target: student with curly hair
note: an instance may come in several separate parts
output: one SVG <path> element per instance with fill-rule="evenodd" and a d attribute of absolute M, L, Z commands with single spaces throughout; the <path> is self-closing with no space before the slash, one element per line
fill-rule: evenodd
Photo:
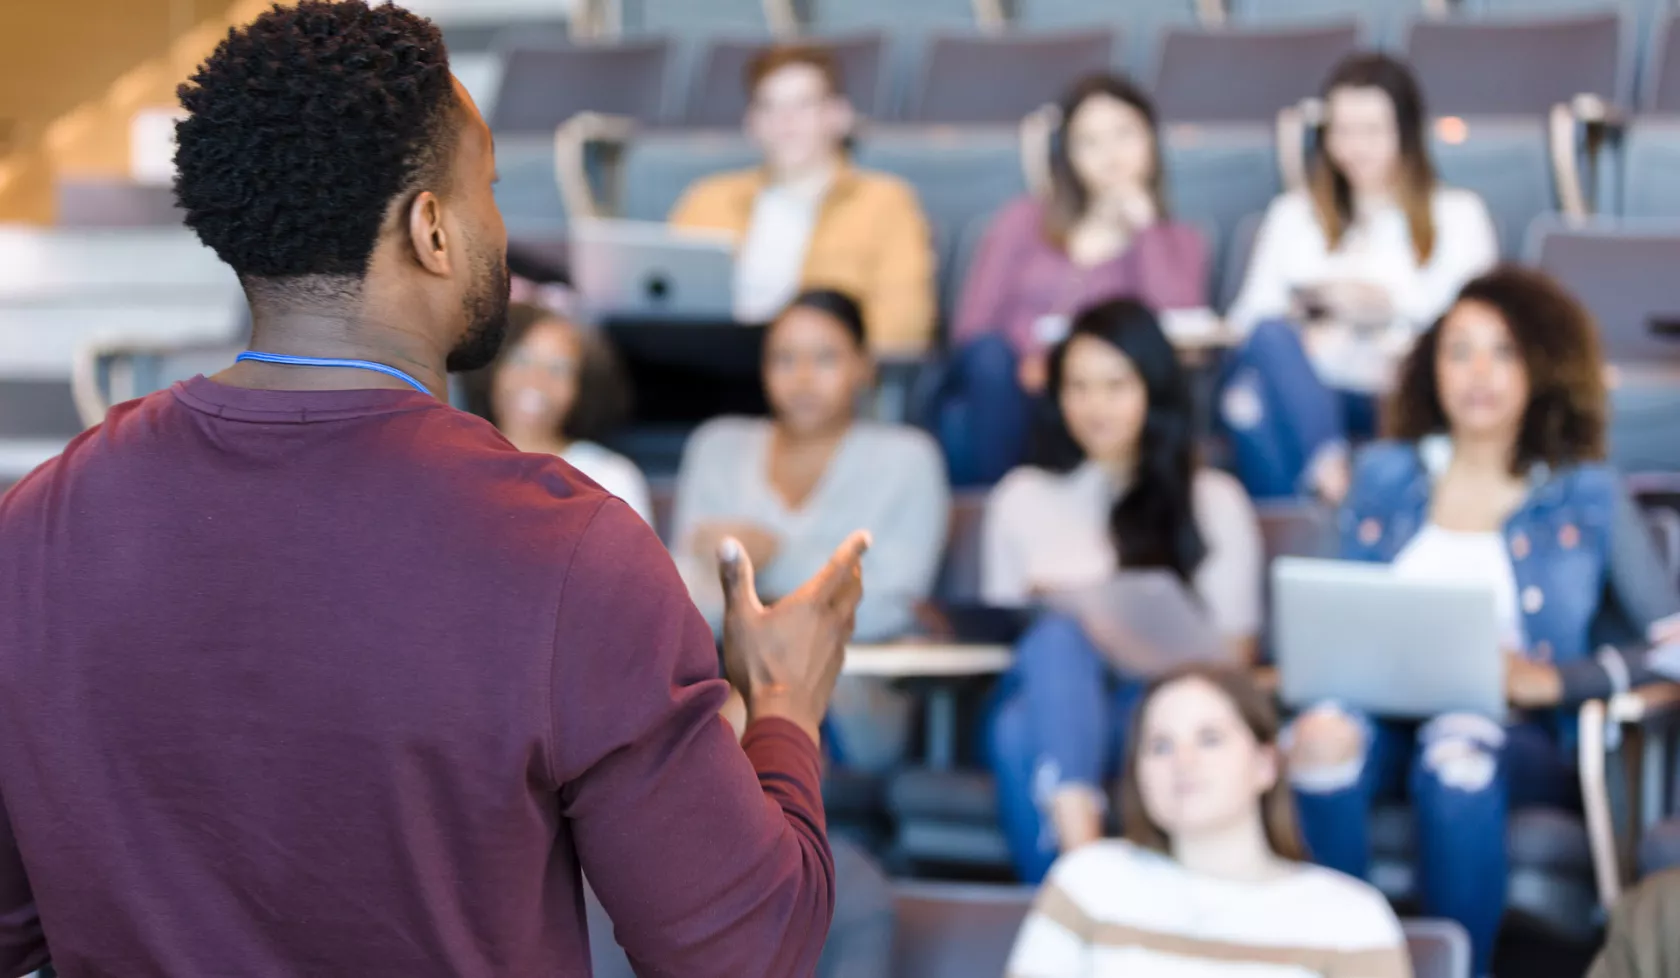
<path fill-rule="evenodd" d="M 445 372 L 488 365 L 504 332 L 509 286 L 491 132 L 451 72 L 441 33 L 428 21 L 390 4 L 301 0 L 232 31 L 181 90 L 177 194 L 189 227 L 239 275 L 252 309 L 252 350 L 230 369 L 124 405 L 0 500 L 0 974 L 24 975 L 50 958 L 67 975 L 398 975 L 419 978 L 586 974 L 589 960 L 580 871 L 585 871 L 642 973 L 709 977 L 811 974 L 832 917 L 834 866 L 824 834 L 817 738 L 861 588 L 857 562 L 868 539 L 855 535 L 813 580 L 764 610 L 739 543 L 725 543 L 726 661 L 749 717 L 740 745 L 718 714 L 727 697 L 711 634 L 657 538 L 637 515 L 555 458 L 517 452 L 485 422 L 444 404 Z"/>
<path fill-rule="evenodd" d="M 1680 609 L 1672 581 L 1663 571 L 1646 528 L 1604 455 L 1605 393 L 1595 322 L 1574 298 L 1542 274 L 1508 266 L 1471 281 L 1403 364 L 1393 407 L 1393 438 L 1361 453 L 1340 515 L 1343 558 L 1390 564 L 1402 577 L 1492 584 L 1506 662 L 1511 723 L 1465 714 L 1443 715 L 1421 725 L 1377 721 L 1331 705 L 1309 710 L 1294 725 L 1294 772 L 1305 832 L 1316 859 L 1352 875 L 1365 875 L 1370 853 L 1366 814 L 1376 794 L 1408 789 L 1417 820 L 1420 894 L 1425 913 L 1458 919 L 1473 936 L 1478 974 L 1486 974 L 1505 901 L 1509 865 L 1504 841 L 1506 812 L 1523 806 L 1577 806 L 1571 706 L 1651 679 L 1639 654 L 1647 640 L 1680 638 L 1665 618 Z"/>

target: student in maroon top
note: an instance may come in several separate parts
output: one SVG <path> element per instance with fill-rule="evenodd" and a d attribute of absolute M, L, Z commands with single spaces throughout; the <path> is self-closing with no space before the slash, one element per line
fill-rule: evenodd
<path fill-rule="evenodd" d="M 1063 98 L 1050 148 L 1048 194 L 1023 197 L 1004 207 L 991 222 L 967 276 L 952 324 L 952 341 L 957 347 L 936 425 L 956 483 L 990 485 L 1024 459 L 1032 404 L 1045 390 L 1049 352 L 1067 333 L 1072 318 L 1083 310 L 1117 298 L 1135 298 L 1157 311 L 1207 306 L 1208 243 L 1195 227 L 1172 219 L 1168 212 L 1156 112 L 1146 93 L 1121 76 L 1095 75 L 1078 82 Z"/>
<path fill-rule="evenodd" d="M 590 971 L 580 871 L 587 874 L 642 976 L 808 976 L 829 928 L 834 875 L 821 806 L 816 736 L 861 589 L 856 536 L 815 580 L 767 611 L 758 604 L 741 547 L 727 540 L 725 666 L 745 697 L 749 723 L 740 746 L 718 713 L 726 698 L 709 630 L 654 535 L 630 510 L 555 458 L 519 454 L 489 424 L 444 405 L 445 369 L 481 366 L 493 356 L 507 301 L 504 229 L 493 198 L 491 133 L 451 75 L 438 30 L 398 7 L 304 0 L 232 33 L 182 90 L 178 194 L 190 226 L 241 275 L 252 307 L 255 351 L 378 362 L 395 371 L 250 362 L 123 406 L 0 500 L 0 976 L 23 975 L 50 958 L 62 976 L 586 977 Z"/>

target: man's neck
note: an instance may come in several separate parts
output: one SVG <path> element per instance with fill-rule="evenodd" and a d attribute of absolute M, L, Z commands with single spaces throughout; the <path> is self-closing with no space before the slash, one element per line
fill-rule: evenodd
<path fill-rule="evenodd" d="M 298 357 L 364 360 L 393 367 L 411 375 L 440 399 L 447 399 L 447 350 L 440 350 L 415 333 L 362 313 L 304 312 L 291 311 L 263 313 L 253 311 L 251 350 Z M 224 379 L 241 387 L 290 390 L 321 390 L 367 388 L 407 389 L 408 385 L 399 379 L 371 371 L 309 366 L 283 366 L 245 361 L 230 369 Z"/>

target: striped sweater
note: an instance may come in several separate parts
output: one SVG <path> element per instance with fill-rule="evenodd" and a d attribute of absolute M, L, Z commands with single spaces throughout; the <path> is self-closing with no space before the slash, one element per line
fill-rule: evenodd
<path fill-rule="evenodd" d="M 1156 978 L 1401 978 L 1411 975 L 1400 924 L 1383 898 L 1370 886 L 1324 868 L 1306 866 L 1275 880 L 1251 884 L 1192 874 L 1167 857 L 1113 839 L 1088 846 L 1062 857 L 1055 865 L 1017 939 L 1007 971 L 1008 978 L 1114 978 L 1146 975 Z"/>

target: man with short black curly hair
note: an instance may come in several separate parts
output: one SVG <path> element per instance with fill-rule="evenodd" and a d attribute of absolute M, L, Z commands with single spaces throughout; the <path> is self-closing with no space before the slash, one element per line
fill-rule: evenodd
<path fill-rule="evenodd" d="M 61 976 L 586 977 L 590 968 L 579 872 L 584 869 L 642 975 L 775 978 L 812 973 L 830 921 L 834 868 L 824 833 L 817 735 L 861 590 L 858 537 L 807 587 L 765 610 L 740 547 L 725 545 L 729 619 L 724 655 L 750 718 L 740 746 L 718 713 L 726 698 L 711 634 L 658 540 L 629 508 L 555 458 L 520 455 L 487 424 L 442 403 L 447 371 L 486 364 L 501 340 L 508 298 L 505 230 L 493 196 L 492 134 L 455 79 L 436 27 L 397 7 L 301 0 L 233 31 L 181 90 L 177 192 L 189 226 L 237 272 L 251 302 L 253 347 L 230 369 L 124 405 L 0 499 L 0 978 L 31 972 L 50 958 Z"/>

